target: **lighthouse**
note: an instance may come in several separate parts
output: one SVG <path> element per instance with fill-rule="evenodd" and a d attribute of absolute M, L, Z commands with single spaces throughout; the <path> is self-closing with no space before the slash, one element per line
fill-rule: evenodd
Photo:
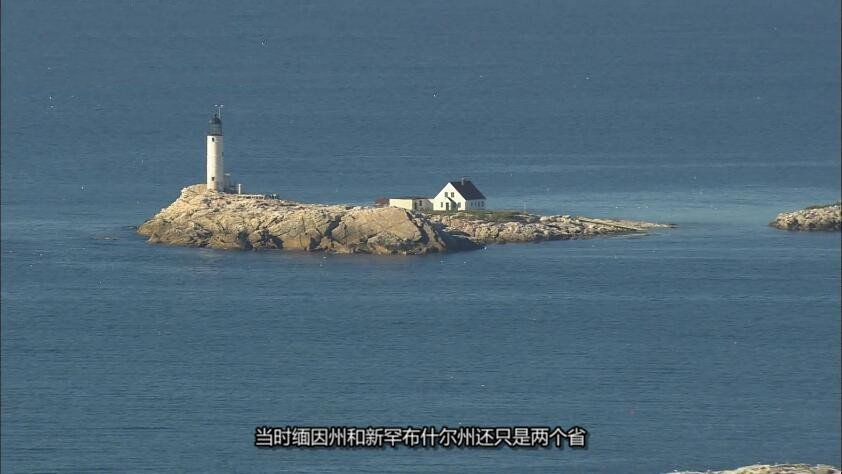
<path fill-rule="evenodd" d="M 212 191 L 224 192 L 226 187 L 223 159 L 224 159 L 222 126 L 221 115 L 221 109 L 218 107 L 212 118 L 209 122 L 209 126 L 206 141 L 207 147 L 207 190 Z"/>

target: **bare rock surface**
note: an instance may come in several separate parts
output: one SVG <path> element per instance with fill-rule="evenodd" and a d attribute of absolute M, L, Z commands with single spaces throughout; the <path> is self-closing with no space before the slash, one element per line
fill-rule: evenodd
<path fill-rule="evenodd" d="M 663 225 L 631 221 L 613 221 L 564 216 L 540 216 L 519 213 L 489 212 L 482 214 L 459 213 L 446 215 L 428 215 L 391 207 L 309 204 L 250 195 L 229 194 L 206 190 L 200 183 L 183 189 L 179 198 L 139 227 L 138 233 L 148 238 L 150 243 L 225 249 L 282 249 L 344 253 L 355 253 L 412 255 L 477 249 L 488 243 L 531 242 L 643 231 Z"/>
<path fill-rule="evenodd" d="M 151 243 L 227 249 L 282 249 L 313 251 L 323 250 L 339 253 L 405 254 L 423 254 L 474 245 L 464 239 L 458 241 L 435 227 L 430 222 L 397 208 L 374 208 L 339 205 L 306 204 L 276 199 L 268 199 L 207 191 L 204 185 L 194 185 L 184 189 L 178 199 L 138 228 L 138 233 L 147 237 Z"/>
<path fill-rule="evenodd" d="M 829 465 L 788 464 L 777 464 L 773 465 L 756 465 L 741 467 L 733 470 L 715 471 L 688 471 L 676 472 L 672 474 L 842 474 L 839 469 Z"/>
<path fill-rule="evenodd" d="M 805 209 L 789 212 L 784 212 L 777 215 L 770 225 L 779 229 L 797 231 L 838 231 L 842 230 L 842 203 L 820 206 L 812 206 Z"/>
<path fill-rule="evenodd" d="M 442 224 L 447 231 L 456 235 L 464 235 L 481 244 L 519 242 L 535 242 L 584 238 L 600 235 L 624 233 L 643 232 L 656 228 L 675 227 L 669 224 L 658 224 L 638 221 L 597 219 L 566 215 L 540 216 L 532 214 L 515 212 L 503 213 L 488 213 L 483 211 L 474 213 L 437 214 L 430 216 L 431 220 Z"/>

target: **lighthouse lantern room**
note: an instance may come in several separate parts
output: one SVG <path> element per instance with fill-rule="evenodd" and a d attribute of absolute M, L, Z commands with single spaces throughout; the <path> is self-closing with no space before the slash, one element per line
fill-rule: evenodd
<path fill-rule="evenodd" d="M 223 139 L 221 115 L 221 106 L 217 106 L 215 113 L 209 122 L 209 126 L 206 140 L 207 146 L 207 189 L 210 191 L 225 192 L 227 187 L 226 178 L 224 171 L 224 158 Z"/>

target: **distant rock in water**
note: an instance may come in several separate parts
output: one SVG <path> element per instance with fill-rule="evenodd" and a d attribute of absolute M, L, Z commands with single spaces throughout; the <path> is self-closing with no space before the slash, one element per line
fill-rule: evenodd
<path fill-rule="evenodd" d="M 837 203 L 821 206 L 812 206 L 802 210 L 780 213 L 769 225 L 784 230 L 803 231 L 838 231 L 842 230 L 842 203 Z"/>
<path fill-rule="evenodd" d="M 541 217 L 529 214 L 488 211 L 481 213 L 460 213 L 444 215 L 428 215 L 392 207 L 377 208 L 360 206 L 309 204 L 245 195 L 229 194 L 206 190 L 205 185 L 194 185 L 184 189 L 178 199 L 139 227 L 138 234 L 148 237 L 149 243 L 228 249 L 277 249 L 399 255 L 416 255 L 478 249 L 487 243 L 532 242 L 641 231 L 663 225 L 639 222 L 598 220 L 564 216 Z"/>
<path fill-rule="evenodd" d="M 670 474 L 842 474 L 839 469 L 829 465 L 786 464 L 778 464 L 776 465 L 755 465 L 743 467 L 731 470 L 717 471 L 677 471 Z"/>

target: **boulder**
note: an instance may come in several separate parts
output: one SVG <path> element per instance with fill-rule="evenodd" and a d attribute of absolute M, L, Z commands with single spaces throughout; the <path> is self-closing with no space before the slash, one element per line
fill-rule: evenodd
<path fill-rule="evenodd" d="M 842 230 L 842 204 L 837 203 L 820 206 L 813 206 L 800 210 L 780 213 L 776 217 L 769 225 L 783 230 L 800 231 L 838 231 Z"/>

